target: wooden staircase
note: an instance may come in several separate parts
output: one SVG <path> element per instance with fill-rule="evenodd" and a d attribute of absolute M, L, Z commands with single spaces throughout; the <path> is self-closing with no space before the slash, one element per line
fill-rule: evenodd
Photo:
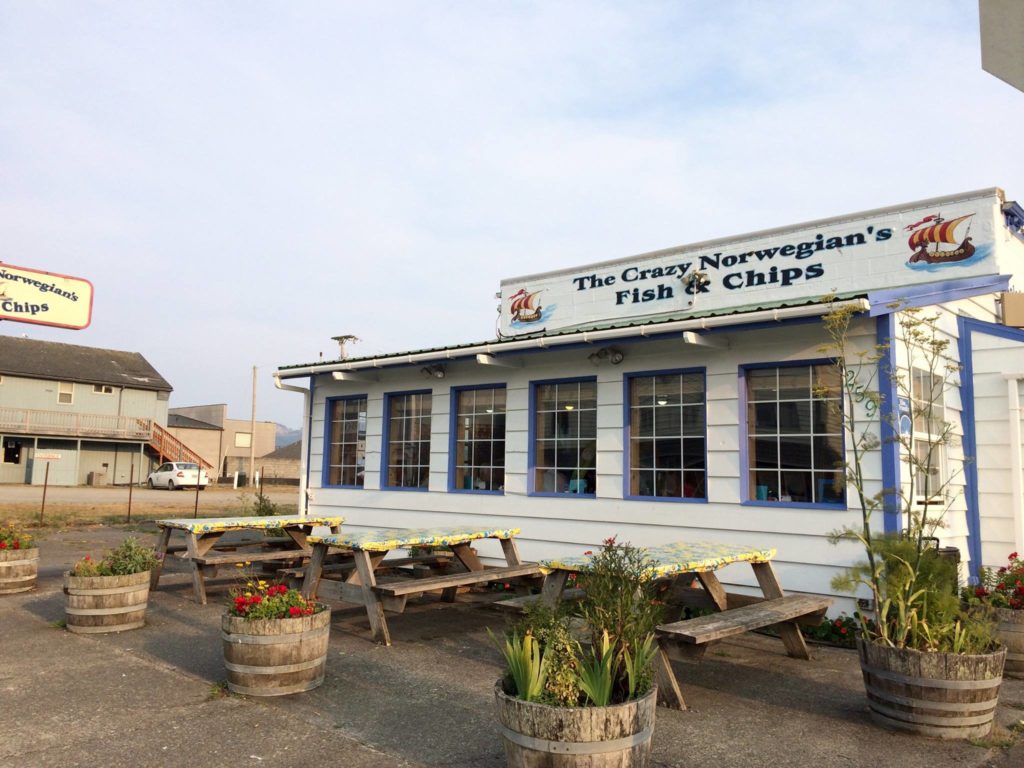
<path fill-rule="evenodd" d="M 149 448 L 158 455 L 161 464 L 164 460 L 189 462 L 198 464 L 202 469 L 206 470 L 208 476 L 213 480 L 218 476 L 212 465 L 158 424 L 153 421 L 152 430 L 148 444 Z"/>

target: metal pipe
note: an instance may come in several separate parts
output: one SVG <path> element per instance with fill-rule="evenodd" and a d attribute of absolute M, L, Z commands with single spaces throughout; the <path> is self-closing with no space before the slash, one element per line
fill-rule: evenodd
<path fill-rule="evenodd" d="M 308 416 L 310 412 L 310 389 L 282 383 L 279 372 L 273 374 L 275 387 L 280 390 L 302 393 L 304 398 L 303 405 L 303 417 L 304 421 L 302 433 L 303 437 L 300 447 L 299 498 L 299 514 L 304 516 L 308 514 L 307 482 L 308 448 L 309 442 L 307 438 L 311 426 Z"/>

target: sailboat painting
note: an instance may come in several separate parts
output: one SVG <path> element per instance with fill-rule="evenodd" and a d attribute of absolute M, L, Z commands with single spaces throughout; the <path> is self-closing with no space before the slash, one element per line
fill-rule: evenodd
<path fill-rule="evenodd" d="M 973 213 L 946 220 L 939 214 L 929 216 L 905 228 L 912 231 L 908 240 L 908 245 L 913 252 L 906 265 L 911 268 L 930 271 L 950 265 L 964 266 L 975 263 L 989 255 L 992 246 L 986 245 L 976 248 L 970 235 Z M 956 246 L 949 249 L 942 250 L 943 244 Z"/>
<path fill-rule="evenodd" d="M 546 308 L 542 305 L 540 297 L 541 291 L 531 291 L 521 288 L 509 297 L 509 308 L 512 325 L 524 325 L 537 323 L 547 318 L 557 305 L 552 305 Z"/>

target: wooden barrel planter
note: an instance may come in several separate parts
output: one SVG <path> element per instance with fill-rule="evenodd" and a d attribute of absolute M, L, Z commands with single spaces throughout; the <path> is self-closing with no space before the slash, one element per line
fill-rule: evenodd
<path fill-rule="evenodd" d="M 648 763 L 655 720 L 657 694 L 656 687 L 642 698 L 613 706 L 568 708 L 528 702 L 506 694 L 500 679 L 495 688 L 498 721 L 504 744 L 508 768 L 641 768 Z"/>
<path fill-rule="evenodd" d="M 1006 653 L 1005 647 L 994 653 L 973 655 L 931 652 L 891 648 L 858 640 L 858 651 L 872 719 L 887 727 L 945 739 L 962 739 L 984 737 L 990 732 L 997 705 Z"/>
<path fill-rule="evenodd" d="M 75 577 L 66 571 L 64 579 L 66 626 L 69 631 L 82 634 L 92 634 L 118 632 L 139 628 L 145 625 L 145 613 L 148 601 L 150 581 L 150 571 L 118 576 Z"/>
<path fill-rule="evenodd" d="M 1006 646 L 1007 652 L 1004 674 L 1008 677 L 1019 679 L 1024 679 L 1024 610 L 1014 610 L 1002 608 L 997 608 L 997 635 L 1000 641 Z"/>
<path fill-rule="evenodd" d="M 310 690 L 319 686 L 324 680 L 330 625 L 330 610 L 326 608 L 318 613 L 296 618 L 251 620 L 226 614 L 222 618 L 222 640 L 228 687 L 232 692 L 254 696 L 278 696 Z"/>
<path fill-rule="evenodd" d="M 37 582 L 39 555 L 38 548 L 16 550 L 8 549 L 0 551 L 0 595 L 24 592 L 34 589 Z"/>

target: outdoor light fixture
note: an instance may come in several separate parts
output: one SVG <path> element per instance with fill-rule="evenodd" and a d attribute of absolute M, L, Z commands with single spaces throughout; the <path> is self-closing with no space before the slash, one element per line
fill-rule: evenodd
<path fill-rule="evenodd" d="M 427 365 L 421 369 L 421 374 L 426 378 L 432 378 L 443 379 L 446 375 L 446 370 L 444 366 L 439 364 L 434 365 Z"/>
<path fill-rule="evenodd" d="M 624 359 L 624 353 L 616 347 L 604 347 L 588 355 L 588 358 L 592 364 L 597 365 L 603 360 L 607 359 L 611 364 L 616 365 L 620 364 Z"/>

